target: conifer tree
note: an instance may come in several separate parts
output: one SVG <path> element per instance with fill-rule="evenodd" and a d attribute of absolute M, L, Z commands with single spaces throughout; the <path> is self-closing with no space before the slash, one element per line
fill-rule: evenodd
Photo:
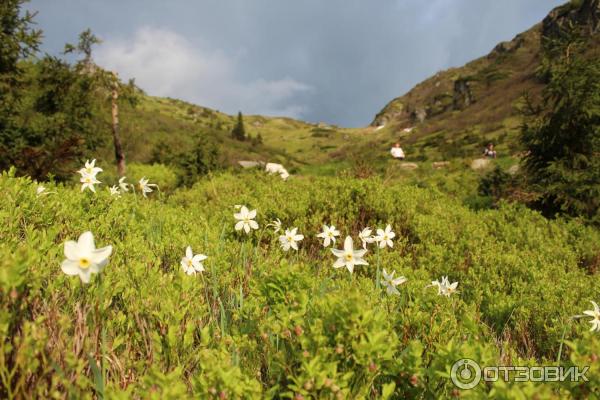
<path fill-rule="evenodd" d="M 246 135 L 245 130 L 242 113 L 240 111 L 237 118 L 237 122 L 233 129 L 231 133 L 232 137 L 233 138 L 237 140 L 242 141 L 246 140 Z"/>

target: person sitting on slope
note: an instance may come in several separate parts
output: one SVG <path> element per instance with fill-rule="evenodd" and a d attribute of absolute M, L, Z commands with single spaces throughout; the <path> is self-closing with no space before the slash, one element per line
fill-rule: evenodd
<path fill-rule="evenodd" d="M 492 158 L 496 158 L 497 154 L 498 153 L 494 150 L 494 146 L 493 143 L 489 143 L 484 150 L 484 157 Z"/>
<path fill-rule="evenodd" d="M 405 155 L 399 143 L 395 143 L 393 147 L 391 148 L 390 152 L 393 158 L 399 160 L 404 160 L 405 156 Z"/>

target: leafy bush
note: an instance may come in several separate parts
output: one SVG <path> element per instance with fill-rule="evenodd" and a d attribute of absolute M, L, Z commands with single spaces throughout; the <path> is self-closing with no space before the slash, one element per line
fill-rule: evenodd
<path fill-rule="evenodd" d="M 226 174 L 203 179 L 191 189 L 179 189 L 171 195 L 141 197 L 130 192 L 117 198 L 100 189 L 96 195 L 67 186 L 48 184 L 49 195 L 36 195 L 36 184 L 27 178 L 15 178 L 13 173 L 0 175 L 0 293 L 0 332 L 5 339 L 0 344 L 0 397 L 53 397 L 68 392 L 70 397 L 147 398 L 444 398 L 461 395 L 447 377 L 454 362 L 467 356 L 486 365 L 554 364 L 560 351 L 562 365 L 590 365 L 589 383 L 489 383 L 462 394 L 478 397 L 529 398 L 535 393 L 541 398 L 589 397 L 600 389 L 600 369 L 592 360 L 600 350 L 598 336 L 587 332 L 590 324 L 570 318 L 589 308 L 589 300 L 600 300 L 600 289 L 587 264 L 600 252 L 600 233 L 573 221 L 550 221 L 523 207 L 500 203 L 498 209 L 474 212 L 435 189 L 395 185 L 376 179 L 296 178 L 286 181 L 260 173 Z M 364 226 L 381 227 L 390 223 L 397 234 L 393 249 L 369 250 L 365 258 L 371 265 L 357 268 L 354 274 L 332 268 L 334 258 L 315 236 L 324 223 L 336 225 L 343 235 L 355 236 Z M 109 265 L 87 285 L 60 272 L 64 243 L 86 230 L 93 230 L 98 246 L 114 246 Z M 278 237 L 266 223 L 280 217 L 284 227 L 296 226 L 305 236 L 296 255 L 279 250 Z M 235 204 L 245 204 L 258 210 L 259 231 L 248 237 L 233 230 Z M 408 278 L 397 296 L 388 295 L 375 284 L 378 264 Z M 179 264 L 187 245 L 208 256 L 203 274 L 185 276 Z M 165 166 L 130 166 L 130 176 L 144 175 L 164 188 L 176 178 Z M 444 274 L 459 282 L 458 293 L 447 299 L 426 286 Z"/>

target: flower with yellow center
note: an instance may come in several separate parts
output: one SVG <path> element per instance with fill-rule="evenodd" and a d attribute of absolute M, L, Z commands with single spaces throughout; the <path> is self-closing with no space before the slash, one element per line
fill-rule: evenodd
<path fill-rule="evenodd" d="M 323 239 L 324 239 L 323 246 L 325 247 L 329 247 L 331 243 L 335 244 L 336 237 L 340 235 L 340 233 L 333 225 L 331 226 L 324 225 L 323 227 L 323 231 L 316 236 Z"/>
<path fill-rule="evenodd" d="M 254 218 L 256 218 L 257 212 L 256 210 L 249 211 L 246 206 L 241 206 L 240 213 L 234 213 L 234 218 L 238 221 L 235 226 L 236 231 L 244 230 L 246 234 L 250 233 L 251 229 L 258 229 L 259 227 Z"/>
<path fill-rule="evenodd" d="M 284 251 L 287 251 L 291 248 L 297 251 L 298 249 L 297 242 L 303 240 L 304 236 L 297 233 L 298 228 L 294 228 L 290 230 L 285 230 L 285 234 L 280 236 L 279 238 L 281 246 Z"/>
<path fill-rule="evenodd" d="M 395 236 L 395 233 L 391 230 L 391 226 L 388 224 L 385 229 L 386 230 L 378 229 L 377 231 L 377 235 L 374 240 L 378 243 L 380 248 L 384 248 L 387 246 L 391 248 L 393 247 L 393 243 L 392 240 Z"/>
<path fill-rule="evenodd" d="M 383 268 L 383 279 L 381 280 L 381 284 L 386 287 L 387 294 L 392 295 L 392 294 L 399 295 L 400 293 L 396 287 L 397 286 L 403 284 L 408 280 L 403 276 L 396 278 L 394 278 L 395 272 L 394 270 L 389 273 Z"/>
<path fill-rule="evenodd" d="M 353 245 L 353 241 L 351 237 L 347 236 L 345 240 L 343 250 L 331 249 L 332 253 L 338 258 L 332 267 L 339 268 L 346 267 L 350 273 L 353 273 L 354 267 L 356 265 L 369 265 L 363 258 L 367 250 L 354 250 Z"/>
<path fill-rule="evenodd" d="M 76 171 L 82 175 L 82 176 L 89 175 L 95 177 L 99 172 L 103 171 L 102 168 L 96 167 L 95 168 L 95 164 L 96 160 L 94 159 L 90 162 L 88 159 L 85 163 L 85 166 L 78 171 Z"/>
<path fill-rule="evenodd" d="M 94 185 L 97 184 L 102 183 L 98 180 L 97 180 L 95 175 L 93 175 L 83 174 L 80 180 L 82 184 L 81 191 L 83 191 L 87 188 L 89 188 L 92 192 L 96 192 Z"/>
<path fill-rule="evenodd" d="M 427 287 L 433 287 L 431 286 L 437 287 L 438 291 L 438 295 L 443 295 L 449 297 L 453 294 L 457 292 L 458 282 L 453 282 L 451 285 L 447 276 L 443 276 L 441 281 L 434 281 Z"/>
<path fill-rule="evenodd" d="M 147 197 L 147 193 L 149 193 L 153 191 L 152 187 L 153 188 L 158 188 L 158 185 L 149 183 L 149 180 L 144 177 L 143 177 L 138 181 L 138 186 L 144 197 Z"/>
<path fill-rule="evenodd" d="M 92 273 L 99 273 L 107 264 L 112 251 L 112 246 L 108 246 L 103 248 L 97 249 L 95 247 L 93 235 L 91 232 L 87 231 L 80 236 L 77 242 L 73 241 L 67 241 L 64 246 L 64 252 L 66 259 L 61 263 L 61 268 L 64 273 L 68 275 L 78 275 L 83 283 L 88 283 Z"/>
<path fill-rule="evenodd" d="M 181 266 L 186 274 L 190 275 L 194 275 L 198 272 L 203 272 L 204 268 L 202 262 L 208 258 L 208 257 L 202 254 L 198 254 L 194 255 L 190 246 L 186 247 L 186 255 L 182 258 L 181 262 Z"/>

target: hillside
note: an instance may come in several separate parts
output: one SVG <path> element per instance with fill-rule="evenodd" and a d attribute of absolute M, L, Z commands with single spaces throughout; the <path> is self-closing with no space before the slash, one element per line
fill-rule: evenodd
<path fill-rule="evenodd" d="M 246 133 L 251 138 L 243 142 L 232 139 L 230 133 L 236 121 L 236 117 L 214 110 L 175 99 L 154 97 L 139 93 L 137 107 L 123 107 L 121 119 L 121 126 L 125 151 L 130 161 L 146 163 L 153 161 L 153 154 L 168 149 L 175 151 L 191 149 L 196 139 L 202 137 L 207 138 L 216 144 L 221 154 L 221 161 L 224 166 L 235 166 L 239 160 L 273 161 L 283 162 L 293 167 L 298 167 L 309 164 L 321 164 L 327 162 L 330 158 L 329 154 L 344 145 L 349 140 L 360 142 L 366 140 L 360 129 L 341 128 L 324 124 L 312 124 L 284 117 L 268 117 L 256 115 L 244 115 L 244 122 Z M 112 156 L 112 144 L 108 141 L 101 153 L 108 161 Z M 262 144 L 254 142 L 260 136 Z"/>
<path fill-rule="evenodd" d="M 376 134 L 378 141 L 400 139 L 414 157 L 422 159 L 429 157 L 451 158 L 477 156 L 484 144 L 491 141 L 495 143 L 501 154 L 515 154 L 519 149 L 517 137 L 522 118 L 520 110 L 525 94 L 537 99 L 544 85 L 543 80 L 535 73 L 541 62 L 542 37 L 553 38 L 561 34 L 561 27 L 571 24 L 582 26 L 591 36 L 590 51 L 597 51 L 600 43 L 597 33 L 600 16 L 600 2 L 596 0 L 584 0 L 571 2 L 552 10 L 545 19 L 528 30 L 515 36 L 511 41 L 499 43 L 489 54 L 472 61 L 461 67 L 442 71 L 418 84 L 406 94 L 391 101 L 376 115 L 371 125 L 374 129 L 381 127 Z"/>

